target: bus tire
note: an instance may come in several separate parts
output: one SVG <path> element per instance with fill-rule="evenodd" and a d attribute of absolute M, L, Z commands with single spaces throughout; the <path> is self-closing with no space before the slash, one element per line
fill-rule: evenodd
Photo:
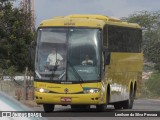
<path fill-rule="evenodd" d="M 123 109 L 132 109 L 133 107 L 134 97 L 134 93 L 132 89 L 130 90 L 129 99 L 128 100 L 123 102 Z"/>
<path fill-rule="evenodd" d="M 135 100 L 136 97 L 137 85 L 135 82 L 134 89 L 134 93 L 133 94 Z"/>
<path fill-rule="evenodd" d="M 96 107 L 97 111 L 101 112 L 105 112 L 107 108 L 107 105 L 106 104 L 102 104 L 100 105 L 96 105 Z"/>
<path fill-rule="evenodd" d="M 44 112 L 53 112 L 55 105 L 53 104 L 43 104 Z"/>
<path fill-rule="evenodd" d="M 109 104 L 110 96 L 110 88 L 108 86 L 107 91 L 106 100 L 106 104 L 96 105 L 96 107 L 97 111 L 101 112 L 105 112 L 107 108 L 108 102 Z"/>

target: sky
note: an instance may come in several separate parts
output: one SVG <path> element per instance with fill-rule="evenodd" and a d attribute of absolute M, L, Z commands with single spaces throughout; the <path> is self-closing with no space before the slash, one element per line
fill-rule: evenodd
<path fill-rule="evenodd" d="M 35 20 L 36 27 L 39 25 L 42 20 L 48 19 L 52 18 L 56 16 L 64 16 L 70 14 L 100 14 L 115 17 L 117 18 L 126 17 L 136 12 L 145 10 L 150 11 L 155 11 L 160 10 L 160 0 L 34 0 L 35 14 L 36 22 Z M 17 0 L 18 2 L 22 0 Z"/>

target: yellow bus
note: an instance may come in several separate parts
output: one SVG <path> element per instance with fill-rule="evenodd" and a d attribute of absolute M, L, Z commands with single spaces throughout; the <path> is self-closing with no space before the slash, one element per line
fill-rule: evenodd
<path fill-rule="evenodd" d="M 105 111 L 108 105 L 114 105 L 115 109 L 131 109 L 136 95 L 136 90 L 140 91 L 142 73 L 143 55 L 141 51 L 142 37 L 142 32 L 141 27 L 137 24 L 124 22 L 118 19 L 101 15 L 83 15 L 75 14 L 62 17 L 56 17 L 52 19 L 42 21 L 37 31 L 35 66 L 35 70 L 34 93 L 37 104 L 42 104 L 45 112 L 53 112 L 55 105 L 60 105 L 64 106 L 69 105 L 73 108 L 90 108 L 91 105 L 95 105 L 98 111 Z"/>

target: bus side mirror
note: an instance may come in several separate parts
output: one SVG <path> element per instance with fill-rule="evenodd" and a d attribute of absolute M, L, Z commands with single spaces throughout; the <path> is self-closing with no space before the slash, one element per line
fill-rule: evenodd
<path fill-rule="evenodd" d="M 108 49 L 108 47 L 105 51 L 105 65 L 109 65 L 110 63 L 110 53 Z"/>

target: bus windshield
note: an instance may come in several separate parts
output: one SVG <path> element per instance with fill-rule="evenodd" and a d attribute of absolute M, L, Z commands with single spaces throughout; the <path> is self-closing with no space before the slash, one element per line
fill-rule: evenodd
<path fill-rule="evenodd" d="M 100 80 L 100 42 L 100 35 L 101 33 L 99 29 L 79 28 L 41 28 L 38 30 L 37 45 L 36 55 L 35 66 L 35 79 L 41 80 L 52 81 L 59 81 L 80 82 L 95 81 Z"/>

